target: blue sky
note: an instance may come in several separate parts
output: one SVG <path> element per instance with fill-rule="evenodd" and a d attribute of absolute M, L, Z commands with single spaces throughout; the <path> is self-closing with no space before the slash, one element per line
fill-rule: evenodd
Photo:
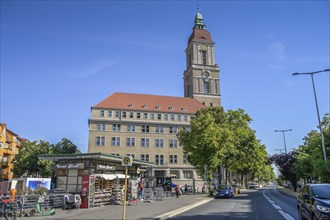
<path fill-rule="evenodd" d="M 197 1 L 7 1 L 1 0 L 1 104 L 0 121 L 7 124 L 8 128 L 25 138 L 32 140 L 43 139 L 55 144 L 64 137 L 73 141 L 83 152 L 87 152 L 88 138 L 88 121 L 92 107 L 114 92 L 124 92 L 176 96 L 183 96 L 183 72 L 185 68 L 185 51 L 188 39 L 192 31 Z M 294 129 L 286 134 L 287 147 L 290 149 L 303 143 L 302 138 L 310 131 L 317 128 L 317 115 L 310 76 L 291 76 L 295 72 L 308 72 L 330 68 L 329 21 L 330 6 L 328 1 L 200 1 L 200 12 L 216 46 L 216 62 L 220 65 L 222 105 L 227 109 L 243 108 L 253 119 L 251 126 L 256 132 L 257 136 L 266 146 L 270 154 L 278 152 L 274 150 L 284 146 L 282 133 L 275 133 L 274 129 Z M 315 83 L 321 116 L 330 111 L 330 72 L 315 74 Z"/>

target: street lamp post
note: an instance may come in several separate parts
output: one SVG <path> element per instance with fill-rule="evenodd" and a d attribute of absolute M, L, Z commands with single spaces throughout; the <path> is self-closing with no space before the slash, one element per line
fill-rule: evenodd
<path fill-rule="evenodd" d="M 311 75 L 312 83 L 313 87 L 314 95 L 316 106 L 318 120 L 320 132 L 321 134 L 321 139 L 323 151 L 324 160 L 326 161 L 327 160 L 326 155 L 326 151 L 324 139 L 323 132 L 322 130 L 320 117 L 318 105 L 317 99 L 316 92 L 315 88 L 313 75 L 317 73 L 324 72 L 330 72 L 330 69 L 326 69 L 324 70 L 312 72 L 300 73 L 293 73 L 292 75 L 296 76 L 297 75 Z"/>
<path fill-rule="evenodd" d="M 283 134 L 284 144 L 285 154 L 287 154 L 287 149 L 286 145 L 285 134 L 284 133 L 288 131 L 292 131 L 292 129 L 288 129 L 286 130 L 276 130 L 273 132 L 282 132 Z"/>

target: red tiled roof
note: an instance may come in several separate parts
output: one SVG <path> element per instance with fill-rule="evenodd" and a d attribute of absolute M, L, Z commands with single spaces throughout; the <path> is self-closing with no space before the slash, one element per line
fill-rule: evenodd
<path fill-rule="evenodd" d="M 206 31 L 208 30 L 202 29 L 194 29 L 192 33 L 189 38 L 188 42 L 188 46 L 189 44 L 192 40 L 204 41 L 209 43 L 213 43 L 210 32 Z"/>
<path fill-rule="evenodd" d="M 193 114 L 197 112 L 200 108 L 205 108 L 205 106 L 196 100 L 192 98 L 188 98 L 168 96 L 151 95 L 141 94 L 137 94 L 125 93 L 117 92 L 108 97 L 93 107 L 94 108 L 117 109 L 135 110 L 142 111 L 168 112 L 183 113 L 188 113 Z"/>

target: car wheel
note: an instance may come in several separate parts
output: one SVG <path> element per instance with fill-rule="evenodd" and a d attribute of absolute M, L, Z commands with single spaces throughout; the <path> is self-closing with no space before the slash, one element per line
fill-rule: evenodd
<path fill-rule="evenodd" d="M 312 213 L 312 220 L 318 220 L 315 214 L 316 213 Z"/>

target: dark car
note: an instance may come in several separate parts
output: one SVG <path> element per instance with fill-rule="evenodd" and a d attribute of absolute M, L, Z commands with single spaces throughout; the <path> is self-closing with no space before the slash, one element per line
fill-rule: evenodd
<path fill-rule="evenodd" d="M 330 184 L 306 184 L 301 190 L 298 195 L 297 200 L 297 204 L 299 219 L 318 220 L 330 220 Z"/>
<path fill-rule="evenodd" d="M 234 188 L 232 186 L 228 185 L 219 185 L 217 189 L 215 195 L 215 199 L 223 197 L 226 198 L 230 198 L 234 196 Z"/>

